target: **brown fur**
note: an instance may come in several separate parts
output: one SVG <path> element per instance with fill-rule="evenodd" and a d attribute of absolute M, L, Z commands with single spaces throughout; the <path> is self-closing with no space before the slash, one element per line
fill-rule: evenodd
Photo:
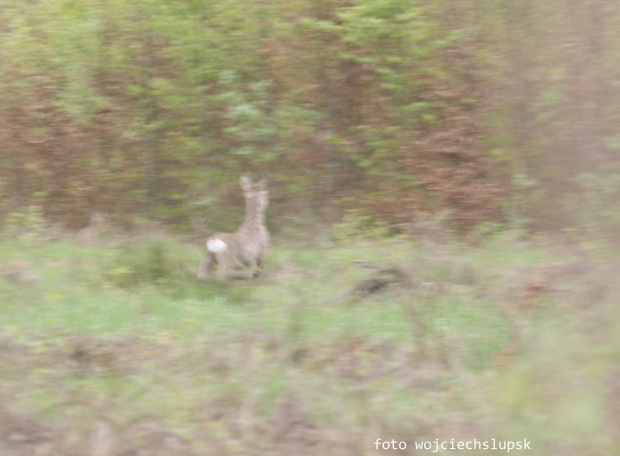
<path fill-rule="evenodd" d="M 265 178 L 255 183 L 249 178 L 244 176 L 239 180 L 244 193 L 246 205 L 246 215 L 245 220 L 236 233 L 215 233 L 206 240 L 206 252 L 198 271 L 197 278 L 203 280 L 209 277 L 209 271 L 213 265 L 217 263 L 217 278 L 221 280 L 228 278 L 233 270 L 244 268 L 254 267 L 253 277 L 258 276 L 261 271 L 262 261 L 267 251 L 269 244 L 269 234 L 265 225 L 265 212 L 270 201 Z"/>

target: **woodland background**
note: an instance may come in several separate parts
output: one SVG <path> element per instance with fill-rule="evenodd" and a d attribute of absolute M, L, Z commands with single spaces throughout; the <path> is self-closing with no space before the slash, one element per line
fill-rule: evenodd
<path fill-rule="evenodd" d="M 0 0 L 0 456 L 361 456 L 422 454 L 413 445 L 425 441 L 532 441 L 528 456 L 595 456 L 620 454 L 620 260 L 620 2 L 597 0 Z M 272 199 L 266 220 L 273 240 L 261 277 L 244 281 L 195 280 L 207 233 L 238 228 L 244 213 L 239 176 L 266 174 Z M 386 451 L 375 448 L 377 439 L 407 443 L 407 450 Z"/>
<path fill-rule="evenodd" d="M 0 223 L 17 219 L 25 212 L 39 212 L 47 221 L 73 228 L 86 225 L 95 210 L 112 214 L 117 224 L 131 224 L 138 219 L 159 219 L 181 230 L 233 229 L 239 221 L 222 220 L 223 207 L 243 204 L 236 180 L 242 172 L 267 174 L 271 181 L 273 199 L 270 211 L 278 226 L 343 221 L 356 229 L 378 225 L 396 233 L 421 214 L 443 214 L 452 228 L 467 232 L 480 225 L 489 230 L 503 225 L 531 229 L 597 230 L 612 234 L 619 229 L 620 84 L 620 7 L 606 0 L 432 1 L 392 0 L 337 1 L 323 0 L 261 1 L 51 0 L 22 2 L 2 1 L 0 14 Z"/>

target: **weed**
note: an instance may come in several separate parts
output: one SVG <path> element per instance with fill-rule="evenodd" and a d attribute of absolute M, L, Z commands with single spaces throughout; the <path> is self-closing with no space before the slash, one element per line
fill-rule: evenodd
<path fill-rule="evenodd" d="M 434 251 L 404 240 L 361 241 L 316 250 L 274 249 L 261 280 L 241 282 L 196 281 L 193 273 L 202 253 L 171 238 L 149 238 L 121 248 L 79 246 L 54 242 L 42 245 L 25 239 L 0 244 L 2 257 L 29 265 L 41 279 L 33 284 L 0 278 L 0 397 L 26 416 L 0 410 L 0 422 L 46 430 L 45 435 L 71 435 L 71 440 L 50 438 L 46 444 L 57 453 L 87 453 L 100 434 L 113 435 L 119 454 L 152 447 L 158 434 L 165 454 L 204 454 L 216 447 L 219 454 L 271 453 L 302 454 L 309 448 L 327 455 L 370 454 L 375 438 L 399 437 L 403 440 L 466 437 L 529 438 L 537 442 L 532 455 L 550 454 L 559 445 L 589 456 L 597 453 L 589 448 L 613 448 L 613 436 L 607 434 L 606 412 L 607 382 L 614 375 L 610 366 L 617 357 L 619 317 L 614 302 L 618 295 L 608 278 L 614 277 L 613 263 L 601 263 L 588 280 L 599 280 L 608 290 L 603 302 L 593 305 L 568 299 L 558 291 L 578 280 L 557 264 L 558 257 L 511 233 L 492 232 L 474 248 L 453 244 Z M 528 306 L 521 305 L 521 296 L 533 297 Z M 381 287 L 364 287 L 381 278 Z"/>

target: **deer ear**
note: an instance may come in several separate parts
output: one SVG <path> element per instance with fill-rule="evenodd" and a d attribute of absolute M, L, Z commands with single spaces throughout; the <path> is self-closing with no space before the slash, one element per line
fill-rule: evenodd
<path fill-rule="evenodd" d="M 250 178 L 246 176 L 242 176 L 240 179 L 240 184 L 242 188 L 244 191 L 248 191 L 251 189 L 252 183 L 251 179 Z"/>
<path fill-rule="evenodd" d="M 265 176 L 261 176 L 261 177 L 259 181 L 259 185 L 262 190 L 266 190 L 267 188 L 268 180 Z"/>

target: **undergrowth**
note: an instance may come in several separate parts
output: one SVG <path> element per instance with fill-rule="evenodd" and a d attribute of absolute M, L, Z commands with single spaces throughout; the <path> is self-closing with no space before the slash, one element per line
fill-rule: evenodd
<path fill-rule="evenodd" d="M 4 277 L 0 282 L 0 395 L 11 408 L 36 418 L 62 436 L 73 428 L 78 448 L 89 447 L 105 422 L 117 455 L 132 441 L 146 445 L 142 431 L 145 419 L 152 428 L 179 437 L 182 450 L 167 449 L 167 454 L 208 454 L 216 446 L 220 454 L 299 454 L 311 447 L 323 454 L 375 454 L 374 440 L 394 438 L 409 442 L 422 439 L 531 439 L 533 455 L 546 455 L 561 447 L 588 456 L 617 447 L 610 429 L 619 395 L 611 386 L 619 360 L 617 291 L 608 284 L 609 265 L 528 242 L 505 233 L 494 233 L 474 248 L 456 243 L 430 246 L 405 240 L 364 241 L 308 251 L 281 244 L 271 252 L 262 277 L 251 281 L 196 281 L 194 274 L 201 252 L 168 236 L 88 248 L 62 242 L 38 243 L 25 239 L 0 244 Z M 61 439 L 53 442 L 60 455 L 68 443 Z"/>

